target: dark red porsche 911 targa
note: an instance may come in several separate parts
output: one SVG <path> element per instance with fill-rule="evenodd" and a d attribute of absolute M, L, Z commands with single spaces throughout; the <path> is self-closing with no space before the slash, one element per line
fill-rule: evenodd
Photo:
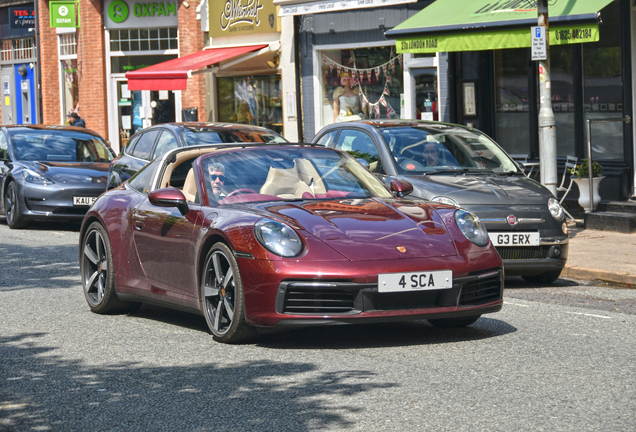
<path fill-rule="evenodd" d="M 502 308 L 503 280 L 502 262 L 479 219 L 470 213 L 451 206 L 403 197 L 412 189 L 409 183 L 395 180 L 388 189 L 348 153 L 314 146 L 261 146 L 246 144 L 191 147 L 172 150 L 142 169 L 126 183 L 102 195 L 87 213 L 80 234 L 80 267 L 86 299 L 93 312 L 106 313 L 125 309 L 146 302 L 202 314 L 217 341 L 238 342 L 259 328 L 427 319 L 432 325 L 449 327 L 470 325 L 482 315 Z"/>

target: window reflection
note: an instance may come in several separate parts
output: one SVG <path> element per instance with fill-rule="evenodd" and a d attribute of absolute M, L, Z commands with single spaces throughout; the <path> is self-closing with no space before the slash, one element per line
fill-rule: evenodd
<path fill-rule="evenodd" d="M 529 154 L 529 119 L 528 74 L 528 55 L 526 49 L 495 50 L 496 107 L 496 134 L 497 140 L 510 154 Z"/>
<path fill-rule="evenodd" d="M 621 48 L 621 39 L 620 3 L 615 1 L 606 7 L 602 13 L 603 23 L 600 27 L 600 42 L 583 44 L 583 62 L 584 106 L 585 120 L 590 119 L 623 117 L 623 94 Z M 592 141 L 593 159 L 623 159 L 623 122 L 618 122 L 592 124 Z M 587 127 L 585 127 L 585 139 L 587 143 Z"/>
<path fill-rule="evenodd" d="M 281 87 L 280 75 L 260 75 L 256 76 L 226 77 L 217 78 L 218 92 L 218 121 L 225 122 L 263 126 L 282 134 L 283 130 Z"/>

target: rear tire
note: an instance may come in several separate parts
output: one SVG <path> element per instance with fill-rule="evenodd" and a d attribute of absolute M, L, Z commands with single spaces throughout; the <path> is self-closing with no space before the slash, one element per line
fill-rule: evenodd
<path fill-rule="evenodd" d="M 556 270 L 554 271 L 550 271 L 546 272 L 536 275 L 526 275 L 522 276 L 524 280 L 531 283 L 540 284 L 550 284 L 557 280 L 561 274 L 562 270 Z"/>
<path fill-rule="evenodd" d="M 123 302 L 117 298 L 115 287 L 112 251 L 107 232 L 99 222 L 93 222 L 89 227 L 82 242 L 80 266 L 84 294 L 91 311 L 100 314 L 119 312 L 127 312 L 131 306 L 128 302 Z"/>
<path fill-rule="evenodd" d="M 444 328 L 457 328 L 469 326 L 475 322 L 479 319 L 481 315 L 476 316 L 457 318 L 428 319 L 428 322 L 435 327 Z"/>
<path fill-rule="evenodd" d="M 225 343 L 237 343 L 250 337 L 255 333 L 253 328 L 246 324 L 244 295 L 242 281 L 237 262 L 231 250 L 225 244 L 218 242 L 212 247 L 206 258 L 201 281 L 201 291 L 202 311 L 210 330 L 217 341 Z"/>
<path fill-rule="evenodd" d="M 12 229 L 19 229 L 27 227 L 29 223 L 22 218 L 18 190 L 15 182 L 11 181 L 8 186 L 6 191 L 4 203 L 5 215 L 8 226 Z"/>

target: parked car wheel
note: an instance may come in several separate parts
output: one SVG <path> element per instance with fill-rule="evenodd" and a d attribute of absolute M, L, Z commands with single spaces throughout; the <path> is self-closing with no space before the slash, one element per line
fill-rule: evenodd
<path fill-rule="evenodd" d="M 216 243 L 209 252 L 205 261 L 204 272 L 202 276 L 201 293 L 203 312 L 209 328 L 216 340 L 227 343 L 235 343 L 243 340 L 252 334 L 252 328 L 248 326 L 245 319 L 243 286 L 237 262 L 231 250 L 224 243 Z"/>
<path fill-rule="evenodd" d="M 28 221 L 22 219 L 16 183 L 12 181 L 8 186 L 5 196 L 5 201 L 4 205 L 7 224 L 12 229 L 18 229 L 28 227 Z"/>
<path fill-rule="evenodd" d="M 99 222 L 93 222 L 89 227 L 82 243 L 81 273 L 85 297 L 90 308 L 93 312 L 101 314 L 124 311 L 129 304 L 118 299 L 115 290 L 114 273 L 112 252 L 107 233 Z"/>
<path fill-rule="evenodd" d="M 558 279 L 562 271 L 561 269 L 558 270 L 545 272 L 538 275 L 526 275 L 522 276 L 524 280 L 531 283 L 542 284 L 550 284 Z"/>
<path fill-rule="evenodd" d="M 430 324 L 436 327 L 445 328 L 456 328 L 468 326 L 472 324 L 480 318 L 480 314 L 476 316 L 459 318 L 430 319 L 428 321 Z"/>

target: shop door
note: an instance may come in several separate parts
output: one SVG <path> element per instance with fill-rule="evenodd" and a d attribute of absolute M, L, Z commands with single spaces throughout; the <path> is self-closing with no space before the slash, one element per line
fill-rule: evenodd
<path fill-rule="evenodd" d="M 437 73 L 437 68 L 432 67 L 430 68 L 421 68 L 411 69 L 411 74 L 414 79 L 416 118 L 426 120 L 439 120 L 438 112 Z"/>
<path fill-rule="evenodd" d="M 15 115 L 13 111 L 12 95 L 14 86 L 13 85 L 13 68 L 10 66 L 3 66 L 1 75 L 2 89 L 2 102 L 1 106 L 2 116 L 2 125 L 15 124 Z"/>
<path fill-rule="evenodd" d="M 130 91 L 127 87 L 127 81 L 124 77 L 119 79 L 114 79 L 115 83 L 117 102 L 117 115 L 119 135 L 119 148 L 123 149 L 132 135 L 138 131 L 153 125 L 158 124 L 176 121 L 175 94 L 171 91 L 150 91 L 146 90 L 138 91 Z"/>

